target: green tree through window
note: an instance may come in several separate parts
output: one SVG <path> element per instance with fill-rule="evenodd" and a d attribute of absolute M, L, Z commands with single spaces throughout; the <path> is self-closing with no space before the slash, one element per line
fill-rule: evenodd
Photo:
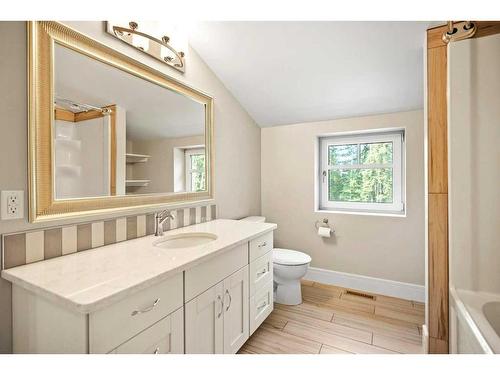
<path fill-rule="evenodd" d="M 392 142 L 385 142 L 381 143 L 367 143 L 343 145 L 331 145 L 328 150 L 329 164 L 338 168 L 328 170 L 328 197 L 329 201 L 350 202 L 379 203 L 393 203 L 393 170 L 392 166 L 393 154 L 393 146 Z M 348 165 L 356 165 L 358 168 L 341 168 Z"/>
<path fill-rule="evenodd" d="M 191 164 L 191 189 L 193 192 L 197 192 L 206 190 L 205 165 L 205 154 L 194 154 L 190 156 Z"/>
<path fill-rule="evenodd" d="M 404 159 L 405 148 L 404 135 L 404 130 L 400 129 L 388 130 L 348 133 L 325 136 L 319 138 L 319 189 L 318 209 L 323 210 L 358 211 L 379 213 L 388 212 L 395 214 L 401 214 L 405 212 Z"/>

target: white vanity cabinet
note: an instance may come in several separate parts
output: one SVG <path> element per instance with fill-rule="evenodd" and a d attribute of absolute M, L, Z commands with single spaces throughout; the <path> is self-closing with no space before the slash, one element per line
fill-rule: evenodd
<path fill-rule="evenodd" d="M 89 314 L 89 353 L 108 353 L 131 338 L 168 316 L 176 310 L 183 308 L 183 281 L 182 272 L 173 277 L 154 285 L 115 303 L 105 308 Z M 166 337 L 171 328 L 160 333 L 160 337 Z M 182 325 L 182 320 L 174 319 L 174 323 Z M 181 330 L 173 328 L 174 333 Z M 151 342 L 152 346 L 156 342 Z"/>
<path fill-rule="evenodd" d="M 273 233 L 269 232 L 190 270 L 185 272 L 185 285 L 187 302 L 185 308 L 186 313 L 185 326 L 186 353 L 206 353 L 229 354 L 236 353 L 243 344 L 273 310 L 273 266 L 272 261 Z M 210 289 L 200 292 L 212 285 Z"/>
<path fill-rule="evenodd" d="M 186 299 L 193 298 L 185 304 L 186 317 L 185 321 L 186 343 L 185 348 L 187 354 L 200 353 L 231 354 L 236 353 L 249 336 L 249 278 L 248 255 L 248 243 L 238 246 L 211 260 L 193 268 L 185 272 Z M 209 289 L 194 297 L 197 293 L 214 283 L 218 283 Z"/>
<path fill-rule="evenodd" d="M 178 344 L 183 340 L 183 281 L 182 272 L 174 276 L 130 295 L 106 307 L 87 314 L 73 311 L 57 304 L 52 303 L 22 288 L 13 286 L 13 345 L 14 353 L 59 353 L 92 354 L 116 352 L 130 352 L 135 349 L 139 353 L 146 352 L 151 348 L 168 352 L 183 353 L 183 345 Z M 168 340 L 168 345 L 162 344 L 162 340 Z"/>
<path fill-rule="evenodd" d="M 273 233 L 271 232 L 249 242 L 249 256 L 250 296 L 249 305 L 250 323 L 249 327 L 251 336 L 256 330 L 273 310 L 273 264 L 272 260 L 273 238 Z"/>
<path fill-rule="evenodd" d="M 187 303 L 185 307 L 186 317 L 186 333 L 185 342 L 186 354 L 235 354 L 249 337 L 248 266 L 243 268 Z"/>
<path fill-rule="evenodd" d="M 137 281 L 137 274 L 116 272 L 111 261 L 106 273 L 98 272 L 91 252 L 61 258 L 56 262 L 41 262 L 1 274 L 13 282 L 12 294 L 13 316 L 13 353 L 62 353 L 97 354 L 101 353 L 128 354 L 206 353 L 235 354 L 271 312 L 273 308 L 273 274 L 272 255 L 274 226 L 265 223 L 267 231 L 263 232 L 232 235 L 233 245 L 222 246 L 202 255 L 190 254 L 191 261 L 171 266 L 171 262 L 184 255 L 180 250 L 174 256 L 174 250 L 161 251 L 154 250 L 150 253 L 151 261 L 163 261 L 160 256 L 169 256 L 164 265 L 150 264 L 157 276 L 153 280 L 147 272 L 151 268 L 141 267 L 144 274 L 141 284 L 131 281 L 131 276 Z M 233 232 L 226 229 L 230 224 L 232 229 L 250 225 L 231 221 L 222 221 L 211 224 L 220 237 Z M 110 250 L 114 259 L 122 254 L 124 248 L 143 256 L 145 249 L 125 242 Z M 56 267 L 60 267 L 54 275 L 67 274 L 66 279 L 49 278 L 51 285 L 38 286 L 42 283 L 28 278 L 49 275 Z M 130 255 L 130 264 L 136 263 L 137 255 Z M 160 273 L 168 266 L 173 274 Z M 57 293 L 48 293 L 57 282 Z M 77 275 L 66 271 L 81 269 Z M 118 290 L 120 294 L 108 291 Z"/>

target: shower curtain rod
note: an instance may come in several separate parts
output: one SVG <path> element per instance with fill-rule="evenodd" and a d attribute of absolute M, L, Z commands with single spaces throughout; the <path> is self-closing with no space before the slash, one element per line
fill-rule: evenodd
<path fill-rule="evenodd" d="M 59 97 L 55 97 L 54 103 L 61 102 L 67 104 L 71 106 L 75 106 L 82 109 L 86 112 L 93 110 L 101 112 L 103 115 L 107 115 L 111 114 L 112 110 L 109 108 L 104 108 L 98 107 L 83 103 L 78 103 L 74 101 L 67 99 Z"/>
<path fill-rule="evenodd" d="M 473 37 L 477 30 L 476 24 L 470 21 L 464 21 L 458 22 L 457 27 L 455 27 L 453 21 L 447 21 L 448 30 L 443 33 L 442 37 L 443 43 L 448 43 L 457 41 L 462 40 Z"/>

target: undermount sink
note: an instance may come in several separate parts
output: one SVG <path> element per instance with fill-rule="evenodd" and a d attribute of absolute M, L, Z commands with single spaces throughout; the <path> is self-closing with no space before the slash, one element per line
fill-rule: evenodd
<path fill-rule="evenodd" d="M 195 232 L 191 233 L 184 233 L 169 235 L 167 235 L 159 239 L 154 242 L 154 246 L 166 249 L 183 248 L 198 246 L 206 244 L 213 241 L 217 239 L 217 235 L 211 233 L 199 232 Z"/>

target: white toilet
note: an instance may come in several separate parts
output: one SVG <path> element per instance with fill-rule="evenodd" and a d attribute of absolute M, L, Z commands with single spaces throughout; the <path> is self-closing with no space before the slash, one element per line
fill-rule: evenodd
<path fill-rule="evenodd" d="M 302 303 L 301 287 L 300 280 L 306 273 L 311 260 L 310 256 L 302 252 L 288 249 L 274 248 L 273 253 L 274 290 L 274 302 L 287 305 L 297 305 Z M 258 222 L 265 222 L 265 217 L 257 216 L 253 216 L 242 219 L 243 220 Z"/>
<path fill-rule="evenodd" d="M 273 255 L 274 287 L 274 302 L 287 305 L 297 305 L 302 303 L 301 287 L 300 282 L 301 278 L 306 274 L 309 265 L 311 261 L 311 257 L 305 253 L 293 250 L 277 248 L 273 248 Z"/>

